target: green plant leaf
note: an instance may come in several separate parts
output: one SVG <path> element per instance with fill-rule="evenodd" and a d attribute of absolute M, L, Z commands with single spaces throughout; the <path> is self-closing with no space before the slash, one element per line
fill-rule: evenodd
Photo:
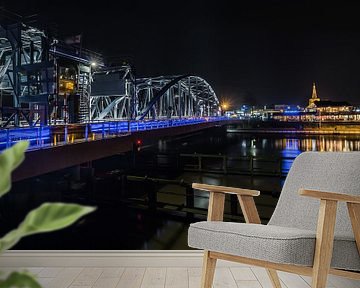
<path fill-rule="evenodd" d="M 0 155 L 0 197 L 7 193 L 11 187 L 11 172 L 20 165 L 20 164 L 24 159 L 24 154 L 29 145 L 29 141 L 20 141 L 11 147 L 3 151 Z"/>
<path fill-rule="evenodd" d="M 4 280 L 0 280 L 0 288 L 41 288 L 41 286 L 31 274 L 27 272 L 13 272 Z"/>
<path fill-rule="evenodd" d="M 52 203 L 44 203 L 39 207 L 29 212 L 21 224 L 15 229 L 6 234 L 3 238 L 0 239 L 0 251 L 7 249 L 9 249 L 17 243 L 22 237 L 34 234 L 52 231 L 64 228 L 72 224 L 81 217 L 95 210 L 95 207 L 84 206 L 76 204 Z"/>

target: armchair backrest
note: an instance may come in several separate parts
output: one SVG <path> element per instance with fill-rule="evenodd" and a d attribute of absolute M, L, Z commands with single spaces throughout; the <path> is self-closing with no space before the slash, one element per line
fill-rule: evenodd
<path fill-rule="evenodd" d="M 268 224 L 288 227 L 292 227 L 301 229 L 316 230 L 318 212 L 320 200 L 298 195 L 299 188 L 356 195 L 360 195 L 360 152 L 304 152 L 295 159 L 285 181 L 281 194 L 274 212 Z M 335 237 L 354 238 L 349 217 L 345 203 L 338 203 L 337 220 L 335 230 Z"/>

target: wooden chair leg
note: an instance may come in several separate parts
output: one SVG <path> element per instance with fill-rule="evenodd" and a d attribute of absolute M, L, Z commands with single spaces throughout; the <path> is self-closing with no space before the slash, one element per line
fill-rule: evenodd
<path fill-rule="evenodd" d="M 272 284 L 273 288 L 281 288 L 281 283 L 276 270 L 270 269 L 266 269 L 268 275 Z"/>
<path fill-rule="evenodd" d="M 210 252 L 206 250 L 204 251 L 203 262 L 202 274 L 201 283 L 201 288 L 210 288 L 212 287 L 215 271 L 216 263 L 217 259 L 213 258 L 210 258 Z"/>
<path fill-rule="evenodd" d="M 325 288 L 330 267 L 332 257 L 334 232 L 336 217 L 337 205 L 337 201 L 325 200 L 321 200 L 320 205 L 317 230 L 315 251 L 314 258 L 313 272 L 312 279 L 312 288 Z"/>
<path fill-rule="evenodd" d="M 238 200 L 240 204 L 246 223 L 250 223 L 261 224 L 261 221 L 254 201 L 253 197 L 241 195 L 238 195 Z M 266 269 L 268 275 L 274 288 L 281 288 L 281 284 L 278 276 L 276 270 L 270 269 Z"/>
<path fill-rule="evenodd" d="M 208 221 L 222 221 L 224 212 L 225 194 L 223 193 L 215 193 L 211 192 L 209 198 Z M 217 259 L 210 257 L 210 252 L 206 250 L 204 251 L 203 262 L 202 275 L 201 284 L 201 288 L 211 288 L 213 282 L 216 264 Z"/>
<path fill-rule="evenodd" d="M 347 203 L 347 205 L 353 230 L 353 231 L 355 238 L 358 251 L 360 254 L 360 204 L 351 203 Z"/>

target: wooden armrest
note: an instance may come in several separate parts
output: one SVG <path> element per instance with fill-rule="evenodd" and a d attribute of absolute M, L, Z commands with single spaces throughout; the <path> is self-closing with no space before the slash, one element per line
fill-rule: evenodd
<path fill-rule="evenodd" d="M 238 188 L 222 186 L 212 185 L 197 183 L 193 183 L 192 188 L 211 192 L 209 199 L 208 221 L 223 221 L 224 208 L 225 194 L 233 194 L 237 195 L 244 217 L 247 223 L 254 223 L 259 224 L 261 223 L 260 218 L 257 211 L 254 200 L 252 196 L 259 196 L 261 191 L 246 189 Z"/>
<path fill-rule="evenodd" d="M 316 243 L 314 257 L 313 271 L 320 271 L 320 269 L 330 269 L 330 265 L 332 257 L 337 208 L 338 204 L 338 201 L 346 202 L 353 230 L 358 251 L 360 254 L 360 229 L 359 231 L 360 223 L 360 196 L 330 192 L 321 191 L 304 189 L 299 189 L 299 194 L 304 196 L 313 197 L 319 199 L 320 201 L 316 239 Z M 319 280 L 320 279 L 318 273 L 313 275 L 313 287 L 316 287 Z"/>
<path fill-rule="evenodd" d="M 341 201 L 345 202 L 354 203 L 360 204 L 360 196 L 356 196 L 347 194 L 345 194 L 330 192 L 321 191 L 304 189 L 300 189 L 299 192 L 300 195 L 305 196 L 316 198 L 323 200 Z"/>
<path fill-rule="evenodd" d="M 260 195 L 260 191 L 247 189 L 223 186 L 212 185 L 197 183 L 193 183 L 191 188 L 217 193 L 233 194 L 237 195 L 248 196 L 258 196 Z"/>

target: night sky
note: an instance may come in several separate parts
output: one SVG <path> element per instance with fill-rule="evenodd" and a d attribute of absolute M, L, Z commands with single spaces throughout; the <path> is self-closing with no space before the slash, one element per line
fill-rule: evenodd
<path fill-rule="evenodd" d="M 227 99 L 231 101 L 234 109 L 239 103 L 260 104 L 295 104 L 306 105 L 312 89 L 312 82 L 316 81 L 319 98 L 337 101 L 348 101 L 353 104 L 360 104 L 360 33 L 359 12 L 356 3 L 336 2 L 334 4 L 311 1 L 280 0 L 226 1 L 138 1 L 134 0 L 122 1 L 97 1 L 98 5 L 93 5 L 88 1 L 48 1 L 40 0 L 24 1 L 12 0 L 0 2 L 3 7 L 24 15 L 38 13 L 44 21 L 57 23 L 59 37 L 82 33 L 85 47 L 104 54 L 110 63 L 126 59 L 133 65 L 137 77 L 190 73 L 205 78 L 213 87 L 220 99 Z"/>

